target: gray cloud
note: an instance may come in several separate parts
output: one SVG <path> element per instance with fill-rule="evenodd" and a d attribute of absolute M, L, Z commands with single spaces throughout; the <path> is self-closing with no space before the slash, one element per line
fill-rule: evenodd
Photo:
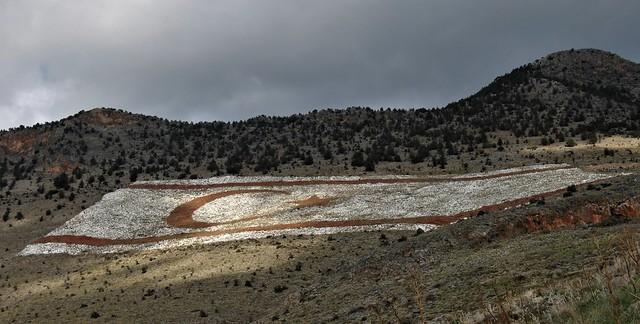
<path fill-rule="evenodd" d="M 571 48 L 593 47 L 612 51 L 634 61 L 640 61 L 640 35 L 640 2 L 617 0 L 556 0 L 526 1 L 500 0 L 472 1 L 465 0 L 395 1 L 376 0 L 274 1 L 223 0 L 217 1 L 25 1 L 0 0 L 0 115 L 0 129 L 54 120 L 90 107 L 111 106 L 142 113 L 183 120 L 238 120 L 262 114 L 283 115 L 319 108 L 358 105 L 376 107 L 427 107 L 440 106 L 471 94 L 500 74 L 554 51 Z"/>

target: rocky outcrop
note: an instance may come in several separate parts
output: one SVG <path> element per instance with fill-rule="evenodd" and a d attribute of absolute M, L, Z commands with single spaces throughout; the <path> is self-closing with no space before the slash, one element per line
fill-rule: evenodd
<path fill-rule="evenodd" d="M 499 222 L 495 228 L 495 231 L 492 236 L 500 238 L 505 238 L 514 237 L 523 234 L 550 231 L 578 226 L 590 225 L 613 224 L 619 223 L 634 218 L 640 218 L 640 196 L 636 196 L 620 202 L 605 200 L 599 202 L 583 204 L 567 211 L 559 212 L 544 212 L 531 214 L 518 218 L 512 222 Z"/>
<path fill-rule="evenodd" d="M 7 152 L 13 154 L 23 154 L 30 151 L 38 144 L 46 144 L 49 139 L 49 133 L 40 133 L 32 129 L 26 129 L 26 130 L 11 132 L 7 133 L 0 137 L 0 148 L 4 149 Z"/>
<path fill-rule="evenodd" d="M 586 226 L 602 226 L 613 225 L 640 219 L 640 175 L 626 175 L 595 185 L 577 186 L 577 192 L 567 192 L 557 196 L 531 200 L 520 207 L 507 210 L 492 211 L 454 224 L 449 227 L 449 231 L 459 243 L 476 245 L 497 240 L 513 238 L 523 234 L 540 233 Z"/>
<path fill-rule="evenodd" d="M 69 173 L 73 171 L 77 166 L 78 168 L 78 164 L 70 162 L 64 159 L 59 159 L 54 162 L 52 162 L 49 166 L 45 168 L 45 172 L 49 174 L 56 175 L 57 175 L 64 172 Z"/>
<path fill-rule="evenodd" d="M 127 125 L 135 123 L 137 119 L 136 115 L 127 112 L 111 109 L 96 108 L 83 113 L 79 114 L 79 119 L 89 124 L 94 125 L 106 127 L 110 127 Z"/>

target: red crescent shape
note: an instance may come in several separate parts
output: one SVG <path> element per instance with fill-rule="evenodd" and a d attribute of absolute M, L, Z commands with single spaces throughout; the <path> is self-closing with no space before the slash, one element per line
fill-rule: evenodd
<path fill-rule="evenodd" d="M 166 218 L 166 223 L 170 226 L 181 228 L 201 228 L 219 225 L 231 224 L 251 220 L 265 216 L 254 216 L 222 222 L 201 222 L 193 219 L 193 214 L 196 210 L 209 203 L 217 199 L 234 195 L 250 193 L 263 193 L 286 194 L 290 194 L 290 192 L 273 190 L 231 190 L 233 191 L 228 191 L 211 194 L 196 198 L 180 205 L 171 211 L 170 215 Z"/>

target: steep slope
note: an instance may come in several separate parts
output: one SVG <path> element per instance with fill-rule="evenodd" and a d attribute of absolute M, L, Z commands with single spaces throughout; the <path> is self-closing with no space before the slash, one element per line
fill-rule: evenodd
<path fill-rule="evenodd" d="M 611 53 L 593 49 L 587 49 L 587 50 L 558 52 L 550 55 L 545 58 L 534 63 L 545 77 L 556 80 L 560 82 L 565 82 L 588 89 L 604 89 L 614 95 L 631 98 L 637 100 L 640 96 L 640 66 Z"/>
<path fill-rule="evenodd" d="M 555 53 L 519 68 L 506 75 L 502 76 L 470 98 L 448 106 L 456 114 L 470 115 L 468 122 L 472 125 L 481 125 L 494 124 L 497 129 L 511 131 L 517 136 L 557 135 L 564 130 L 577 134 L 590 136 L 595 132 L 610 134 L 637 133 L 640 128 L 637 122 L 640 112 L 640 65 L 623 59 L 613 54 L 597 50 L 572 50 Z"/>

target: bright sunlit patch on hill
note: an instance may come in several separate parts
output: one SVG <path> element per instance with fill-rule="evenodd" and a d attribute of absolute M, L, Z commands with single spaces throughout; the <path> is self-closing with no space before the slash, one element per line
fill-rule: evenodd
<path fill-rule="evenodd" d="M 479 212 L 509 208 L 564 191 L 568 185 L 587 183 L 607 178 L 605 174 L 591 173 L 564 165 L 544 165 L 501 170 L 489 173 L 443 178 L 384 177 L 380 178 L 340 177 L 289 178 L 275 177 L 225 177 L 200 180 L 140 182 L 106 195 L 98 203 L 82 212 L 59 228 L 25 248 L 20 254 L 102 252 L 116 252 L 134 249 L 163 248 L 180 245 L 257 238 L 280 234 L 322 234 L 339 232 L 398 229 L 403 230 L 428 229 L 474 216 Z"/>

